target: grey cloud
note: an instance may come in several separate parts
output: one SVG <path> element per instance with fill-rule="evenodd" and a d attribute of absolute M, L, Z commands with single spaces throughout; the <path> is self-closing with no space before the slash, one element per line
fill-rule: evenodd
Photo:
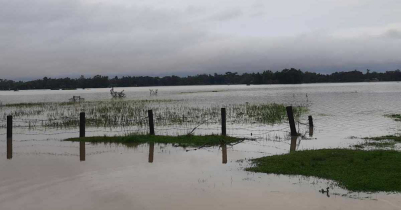
<path fill-rule="evenodd" d="M 306 5 L 295 0 L 280 4 L 268 1 L 259 7 L 261 0 L 246 4 L 242 1 L 229 1 L 212 6 L 192 0 L 187 6 L 178 1 L 164 6 L 151 0 L 145 1 L 146 5 L 138 5 L 125 0 L 99 3 L 76 0 L 15 0 L 11 1 L 0 0 L 0 72 L 3 78 L 36 78 L 46 76 L 57 77 L 101 74 L 106 75 L 168 75 L 173 73 L 185 75 L 231 71 L 243 72 L 269 69 L 276 70 L 293 67 L 311 71 L 328 72 L 338 70 L 348 70 L 369 68 L 373 70 L 390 70 L 401 67 L 401 62 L 398 57 L 401 52 L 400 30 L 396 27 L 391 31 L 386 26 L 378 32 L 382 36 L 370 37 L 359 35 L 343 38 L 316 32 L 314 28 L 327 30 L 327 24 L 332 24 L 335 31 L 341 23 L 336 17 L 355 17 L 347 12 L 333 17 L 325 13 L 326 5 L 319 10 L 312 13 Z M 358 17 L 347 22 L 345 29 L 357 25 L 363 26 L 368 24 Z M 279 8 L 285 8 L 292 2 L 298 6 L 281 12 Z M 339 3 L 338 7 L 333 7 L 333 12 L 339 12 L 343 5 Z M 390 11 L 389 17 L 395 20 L 397 14 Z M 362 13 L 366 12 L 366 7 L 362 7 Z M 388 1 L 397 6 L 398 2 Z M 251 16 L 256 13 L 263 16 Z M 387 20 L 388 24 L 395 23 Z"/>
<path fill-rule="evenodd" d="M 226 21 L 241 17 L 243 14 L 243 12 L 239 9 L 228 9 L 230 10 L 226 10 L 217 14 L 212 15 L 211 17 L 207 18 L 207 20 L 218 21 Z"/>

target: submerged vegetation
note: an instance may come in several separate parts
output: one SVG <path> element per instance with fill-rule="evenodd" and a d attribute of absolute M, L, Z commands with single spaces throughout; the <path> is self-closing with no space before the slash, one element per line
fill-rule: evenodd
<path fill-rule="evenodd" d="M 392 140 L 392 141 L 401 143 L 401 136 L 399 135 L 385 135 L 387 136 L 371 137 L 367 137 L 364 139 L 368 139 L 377 141 L 388 140 Z"/>
<path fill-rule="evenodd" d="M 358 148 L 356 149 L 373 148 L 394 148 L 396 143 L 393 141 L 384 141 L 378 142 L 366 141 L 360 144 L 353 145 L 353 147 Z"/>
<path fill-rule="evenodd" d="M 362 138 L 366 141 L 360 144 L 354 145 L 355 148 L 357 148 L 361 149 L 369 147 L 372 148 L 389 148 L 393 149 L 397 143 L 401 143 L 401 136 L 397 135 L 385 135 L 387 136 L 372 137 L 368 137 Z"/>
<path fill-rule="evenodd" d="M 401 121 L 401 114 L 389 114 L 384 116 L 394 119 L 396 121 Z"/>
<path fill-rule="evenodd" d="M 112 100 L 108 101 L 93 101 L 78 103 L 65 102 L 61 103 L 31 103 L 11 104 L 3 105 L 1 110 L 3 115 L 3 120 L 9 115 L 13 115 L 18 125 L 29 125 L 30 128 L 40 127 L 59 128 L 78 127 L 79 123 L 79 112 L 86 112 L 86 126 L 91 127 L 118 127 L 135 126 L 144 127 L 148 126 L 147 110 L 152 109 L 154 114 L 155 126 L 184 125 L 215 124 L 220 123 L 221 111 L 221 107 L 216 105 L 208 106 L 192 106 L 181 101 L 163 100 Z M 285 105 L 281 104 L 230 104 L 226 105 L 227 122 L 237 123 L 235 124 L 250 123 L 275 124 L 280 123 L 286 119 L 286 112 Z M 295 118 L 298 118 L 304 113 L 308 111 L 306 107 L 294 107 L 294 112 Z"/>
<path fill-rule="evenodd" d="M 311 176 L 334 180 L 338 182 L 340 186 L 344 187 L 349 190 L 354 191 L 379 192 L 377 191 L 401 192 L 401 152 L 395 151 L 379 150 L 369 151 L 340 149 L 324 149 L 320 150 L 311 150 L 292 152 L 288 154 L 264 157 L 252 160 L 254 166 L 246 169 L 247 171 L 291 175 L 298 175 Z"/>
<path fill-rule="evenodd" d="M 105 136 L 95 137 L 90 137 L 76 138 L 66 139 L 66 141 L 79 141 L 95 143 L 119 143 L 129 145 L 133 144 L 134 145 L 155 142 L 153 143 L 171 144 L 182 147 L 196 147 L 213 146 L 217 146 L 223 143 L 228 144 L 236 143 L 244 140 L 244 139 L 233 137 L 216 135 L 194 136 L 195 135 L 175 136 L 169 136 L 147 135 L 129 135 L 125 136 L 119 136 L 109 137 Z"/>

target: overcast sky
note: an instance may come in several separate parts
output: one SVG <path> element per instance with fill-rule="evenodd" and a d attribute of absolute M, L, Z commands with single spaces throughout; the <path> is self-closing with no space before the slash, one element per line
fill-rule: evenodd
<path fill-rule="evenodd" d="M 15 79 L 23 79 L 49 77 L 108 75 L 191 75 L 201 73 L 223 73 L 227 71 L 248 72 L 260 71 L 269 69 L 274 71 L 292 67 L 306 71 L 322 72 L 347 71 L 355 69 L 381 71 L 401 69 L 401 0 L 395 0 L 210 0 L 0 0 L 0 78 Z"/>

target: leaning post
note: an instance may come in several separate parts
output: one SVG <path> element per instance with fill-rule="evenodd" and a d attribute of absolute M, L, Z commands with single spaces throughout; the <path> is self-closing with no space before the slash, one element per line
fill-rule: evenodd
<path fill-rule="evenodd" d="M 287 106 L 286 109 L 289 122 L 290 126 L 291 134 L 291 136 L 296 136 L 298 135 L 296 131 L 296 128 L 294 119 L 293 110 L 292 106 Z"/>

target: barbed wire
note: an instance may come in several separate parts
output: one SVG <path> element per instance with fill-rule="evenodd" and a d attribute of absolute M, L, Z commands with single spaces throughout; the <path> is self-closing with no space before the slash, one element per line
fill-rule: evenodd
<path fill-rule="evenodd" d="M 303 123 L 299 121 L 296 122 L 299 124 L 304 125 L 308 125 L 309 127 L 309 123 Z"/>
<path fill-rule="evenodd" d="M 227 126 L 227 130 L 239 130 L 251 132 L 268 132 L 281 131 L 289 128 L 286 127 L 277 129 L 270 130 L 272 129 L 262 128 L 264 127 L 259 125 L 257 129 L 249 127 L 233 126 Z M 155 130 L 186 130 L 193 129 L 193 124 L 189 125 L 186 127 L 182 127 L 177 125 L 173 126 L 169 126 L 175 124 L 167 124 L 169 125 L 164 125 L 160 127 L 156 127 Z M 43 131 L 43 133 L 46 131 L 50 131 L 55 129 L 60 130 L 57 128 L 42 127 L 45 129 L 40 129 L 40 127 L 26 126 L 21 126 L 18 125 L 13 127 L 20 129 L 21 128 L 29 128 L 29 130 L 36 131 Z M 96 126 L 97 128 L 101 127 L 106 128 L 122 128 L 131 127 L 135 125 L 122 126 L 116 125 L 114 126 Z M 213 128 L 207 125 L 204 126 L 206 127 L 198 127 L 197 130 L 216 130 L 220 129 L 219 127 Z M 93 132 L 110 132 L 110 130 L 100 129 L 94 131 Z M 136 126 L 137 128 L 133 130 L 135 130 L 147 128 L 149 126 L 145 125 L 147 126 Z M 19 132 L 22 134 L 30 134 L 28 133 L 23 133 Z M 124 132 L 127 129 L 123 129 Z M 92 132 L 92 131 L 85 131 L 88 132 Z M 62 132 L 56 132 L 59 133 L 64 133 Z M 0 133 L 1 134 L 7 134 L 5 133 Z"/>

